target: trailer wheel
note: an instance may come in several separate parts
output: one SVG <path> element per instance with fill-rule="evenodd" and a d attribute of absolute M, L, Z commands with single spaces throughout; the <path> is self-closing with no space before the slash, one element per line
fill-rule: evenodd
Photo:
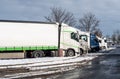
<path fill-rule="evenodd" d="M 33 51 L 32 53 L 32 57 L 35 58 L 43 57 L 44 56 L 44 52 L 42 51 Z"/>
<path fill-rule="evenodd" d="M 75 56 L 75 51 L 71 49 L 68 49 L 67 52 L 67 56 L 71 56 L 69 57 Z"/>

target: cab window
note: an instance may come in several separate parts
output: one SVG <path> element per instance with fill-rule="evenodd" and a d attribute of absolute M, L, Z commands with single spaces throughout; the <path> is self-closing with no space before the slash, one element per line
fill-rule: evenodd
<path fill-rule="evenodd" d="M 87 41 L 87 35 L 80 35 L 80 39 L 86 41 L 87 43 L 88 39 Z"/>
<path fill-rule="evenodd" d="M 73 32 L 71 34 L 71 39 L 76 40 L 78 42 L 79 42 L 78 38 L 78 34 Z"/>

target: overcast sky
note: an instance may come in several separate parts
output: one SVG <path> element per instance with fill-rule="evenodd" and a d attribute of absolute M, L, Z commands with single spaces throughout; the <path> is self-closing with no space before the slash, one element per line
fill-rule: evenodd
<path fill-rule="evenodd" d="M 103 32 L 104 35 L 110 35 L 114 32 L 113 31 L 117 29 L 120 30 L 120 0 L 0 0 L 0 19 L 13 20 L 24 20 L 41 21 L 45 21 L 44 16 L 45 16 L 49 15 L 50 11 L 50 7 L 60 7 L 67 10 L 67 11 L 72 12 L 75 16 L 76 19 L 81 18 L 83 15 L 84 14 L 88 12 L 91 12 L 96 15 L 96 17 L 100 20 L 100 24 L 99 27 Z"/>

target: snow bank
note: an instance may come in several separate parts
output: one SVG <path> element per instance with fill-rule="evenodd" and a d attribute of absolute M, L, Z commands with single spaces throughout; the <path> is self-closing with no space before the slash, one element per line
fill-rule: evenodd
<path fill-rule="evenodd" d="M 22 59 L 6 59 L 2 60 L 1 58 L 0 63 L 1 61 L 0 66 L 3 65 L 12 65 L 25 64 L 38 63 L 39 62 L 40 63 L 45 62 L 49 62 L 54 61 L 52 62 L 56 61 L 65 60 L 74 58 L 76 57 L 46 57 L 42 58 L 36 58 Z"/>
<path fill-rule="evenodd" d="M 5 68 L 3 69 L 8 68 L 18 68 L 22 67 L 23 69 L 23 67 L 27 68 L 31 69 L 30 68 L 38 66 L 38 67 L 43 68 L 45 67 L 43 66 L 50 67 L 54 67 L 51 65 L 55 65 L 66 64 L 66 63 L 69 64 L 79 62 L 86 60 L 93 60 L 91 59 L 95 58 L 95 56 L 91 57 L 86 56 L 82 57 L 50 57 L 40 58 L 26 59 L 18 59 L 4 60 L 0 60 L 1 64 L 0 62 L 0 69 L 1 69 Z M 62 66 L 64 65 L 60 65 Z"/>
<path fill-rule="evenodd" d="M 4 79 L 4 77 L 7 78 L 19 78 L 19 79 L 23 77 L 37 76 L 38 75 L 53 74 L 55 73 L 67 71 L 75 69 L 78 65 L 83 65 L 88 62 L 85 61 L 89 60 L 88 61 L 93 59 L 97 56 L 83 56 L 81 57 L 51 57 L 41 58 L 25 59 L 18 59 L 4 60 L 0 60 L 1 64 L 0 62 L 0 69 L 9 68 L 17 68 L 15 67 L 19 68 L 17 67 L 21 68 L 19 67 L 24 68 L 22 67 L 29 69 L 30 71 L 30 72 L 17 73 L 13 74 L 8 74 L 3 77 Z M 46 69 L 48 71 L 43 71 Z M 31 71 L 32 69 L 34 71 Z"/>
<path fill-rule="evenodd" d="M 4 67 L 2 66 L 8 66 L 6 67 L 10 66 L 13 67 L 11 66 L 16 67 L 14 66 L 19 67 L 34 66 L 40 65 L 43 66 L 44 65 L 57 64 L 64 63 L 62 64 L 66 63 L 70 63 L 69 62 L 73 63 L 74 62 L 78 62 L 86 60 L 90 60 L 94 58 L 98 55 L 103 55 L 103 53 L 90 53 L 85 56 L 77 57 L 50 57 L 36 58 L 21 59 L 3 59 L 5 60 L 1 59 L 0 62 L 0 68 Z M 110 48 L 108 49 L 106 50 L 108 51 L 116 48 Z"/>

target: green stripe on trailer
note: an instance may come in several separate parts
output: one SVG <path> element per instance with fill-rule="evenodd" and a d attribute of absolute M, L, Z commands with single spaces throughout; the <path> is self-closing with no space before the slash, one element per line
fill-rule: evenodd
<path fill-rule="evenodd" d="M 61 32 L 70 32 L 71 33 L 75 31 L 64 30 L 64 31 Z"/>
<path fill-rule="evenodd" d="M 59 48 L 56 46 L 30 46 L 28 47 L 0 47 L 0 51 L 17 51 L 30 50 L 55 50 Z"/>

